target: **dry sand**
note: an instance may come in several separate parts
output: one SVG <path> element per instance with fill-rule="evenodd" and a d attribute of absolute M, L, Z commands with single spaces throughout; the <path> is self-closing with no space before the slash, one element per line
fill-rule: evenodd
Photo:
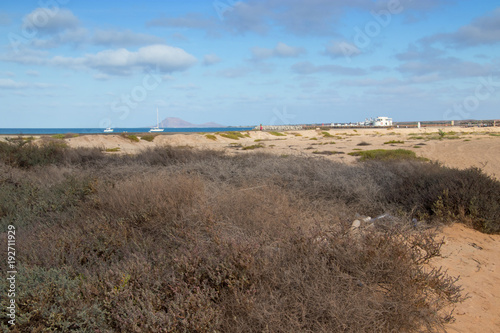
<path fill-rule="evenodd" d="M 402 148 L 415 151 L 418 155 L 451 167 L 461 168 L 476 167 L 480 168 L 488 174 L 500 180 L 500 128 L 473 128 L 447 127 L 441 129 L 446 132 L 454 131 L 456 139 L 427 140 L 437 136 L 438 128 L 408 129 L 404 128 L 386 129 L 336 129 L 328 131 L 332 137 L 325 137 L 320 131 L 312 130 L 291 132 L 283 136 L 276 136 L 266 132 L 254 131 L 248 132 L 249 137 L 233 140 L 216 135 L 216 140 L 209 140 L 205 134 L 162 134 L 155 138 L 153 142 L 132 142 L 118 134 L 98 135 L 87 135 L 65 140 L 72 147 L 83 147 L 120 148 L 119 154 L 131 154 L 136 153 L 147 147 L 170 145 L 225 150 L 232 154 L 250 153 L 260 151 L 284 155 L 316 156 L 346 163 L 356 163 L 357 158 L 346 154 L 357 150 Z M 500 235 L 486 235 L 470 229 L 461 224 L 443 228 L 441 232 L 446 242 L 442 249 L 444 257 L 434 261 L 434 265 L 441 266 L 454 276 L 460 276 L 460 283 L 470 298 L 458 306 L 455 312 L 456 321 L 447 326 L 448 332 L 500 332 Z M 264 148 L 244 150 L 237 146 L 252 146 L 260 143 Z M 325 151 L 336 152 L 332 155 L 312 154 Z M 384 144 L 393 140 L 405 143 Z M 365 146 L 358 145 L 363 142 L 370 144 Z"/>
<path fill-rule="evenodd" d="M 120 148 L 120 154 L 134 154 L 148 147 L 169 145 L 176 146 L 187 146 L 219 150 L 227 150 L 230 154 L 249 153 L 256 151 L 268 152 L 283 155 L 294 155 L 315 156 L 348 163 L 353 163 L 357 161 L 357 157 L 349 156 L 348 153 L 358 150 L 385 149 L 394 149 L 401 148 L 415 151 L 418 155 L 451 167 L 464 168 L 473 166 L 480 168 L 486 173 L 500 179 L 500 127 L 492 128 L 476 128 L 446 127 L 441 130 L 448 132 L 454 131 L 456 135 L 448 135 L 442 140 L 429 139 L 438 136 L 438 128 L 409 129 L 405 128 L 383 129 L 336 129 L 328 131 L 332 137 L 325 137 L 321 131 L 309 130 L 286 132 L 286 136 L 276 136 L 266 132 L 255 131 L 245 132 L 250 136 L 235 140 L 222 137 L 216 134 L 216 140 L 209 140 L 205 134 L 196 133 L 182 134 L 162 134 L 157 136 L 152 143 L 146 141 L 132 142 L 119 134 L 85 135 L 65 140 L 72 147 L 100 147 L 104 149 Z M 263 148 L 244 150 L 237 146 L 250 146 L 260 144 Z M 329 156 L 317 154 L 319 152 L 335 152 Z M 404 141 L 404 143 L 384 144 L 390 141 Z M 357 145 L 365 141 L 367 146 Z M 458 137 L 454 139 L 447 139 L 447 137 Z"/>

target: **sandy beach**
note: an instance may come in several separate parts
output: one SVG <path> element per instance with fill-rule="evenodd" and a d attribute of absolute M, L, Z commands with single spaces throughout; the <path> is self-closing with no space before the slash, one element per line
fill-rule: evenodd
<path fill-rule="evenodd" d="M 279 132 L 284 136 L 277 136 L 270 132 L 253 131 L 241 132 L 244 136 L 236 140 L 224 137 L 215 133 L 199 133 L 159 135 L 151 142 L 143 140 L 136 142 L 130 140 L 119 134 L 85 135 L 65 140 L 70 147 L 99 147 L 105 150 L 119 148 L 114 154 L 134 154 L 146 148 L 167 145 L 219 150 L 226 150 L 229 154 L 251 153 L 257 151 L 282 155 L 316 156 L 346 163 L 355 163 L 358 158 L 347 154 L 361 150 L 384 149 L 406 149 L 415 151 L 417 155 L 450 167 L 460 168 L 477 167 L 490 175 L 500 179 L 500 127 L 479 128 L 445 127 L 443 128 L 429 128 L 355 129 L 307 130 L 288 132 Z M 439 129 L 446 133 L 443 139 L 439 140 Z M 212 134 L 216 139 L 206 138 Z"/>
<path fill-rule="evenodd" d="M 243 137 L 236 139 L 227 138 L 218 133 L 204 133 L 157 135 L 152 142 L 141 140 L 135 142 L 119 134 L 86 135 L 65 139 L 66 143 L 71 147 L 98 147 L 110 154 L 133 154 L 147 148 L 167 145 L 219 150 L 224 150 L 231 154 L 245 154 L 261 152 L 283 155 L 313 156 L 317 158 L 324 158 L 349 164 L 357 163 L 358 157 L 348 155 L 359 150 L 385 149 L 406 149 L 414 151 L 417 155 L 450 167 L 459 168 L 478 167 L 490 176 L 500 179 L 500 128 L 473 128 L 447 127 L 443 128 L 344 129 L 318 130 L 307 130 L 277 133 L 256 131 L 241 132 Z M 468 228 L 462 224 L 454 224 L 443 228 L 439 231 L 446 241 L 442 249 L 442 257 L 432 263 L 437 267 L 442 266 L 451 276 L 460 276 L 460 283 L 469 298 L 457 307 L 454 313 L 456 320 L 447 326 L 448 332 L 500 332 L 500 274 L 500 235 L 487 235 Z"/>

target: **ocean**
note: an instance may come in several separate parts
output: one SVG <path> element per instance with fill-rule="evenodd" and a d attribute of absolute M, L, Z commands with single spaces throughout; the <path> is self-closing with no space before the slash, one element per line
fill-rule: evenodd
<path fill-rule="evenodd" d="M 150 128 L 114 128 L 114 132 L 110 133 L 104 133 L 104 128 L 0 128 L 0 135 L 40 135 L 65 134 L 69 133 L 80 134 L 105 134 L 128 133 L 144 133 L 149 132 Z M 252 130 L 254 127 L 221 127 L 219 128 L 165 128 L 163 132 L 156 132 L 157 134 L 166 133 L 186 133 L 199 132 L 203 133 L 233 131 L 245 131 Z"/>

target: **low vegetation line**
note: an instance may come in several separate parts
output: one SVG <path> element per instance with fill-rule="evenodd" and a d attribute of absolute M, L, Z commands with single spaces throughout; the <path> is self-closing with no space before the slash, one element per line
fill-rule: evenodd
<path fill-rule="evenodd" d="M 16 329 L 20 331 L 147 332 L 319 332 L 420 332 L 424 326 L 430 332 L 440 331 L 452 317 L 454 305 L 465 299 L 458 280 L 438 269 L 428 270 L 429 261 L 439 255 L 443 242 L 433 231 L 435 226 L 460 221 L 484 232 L 500 234 L 500 182 L 475 169 L 459 170 L 420 160 L 402 150 L 358 152 L 377 157 L 365 162 L 348 165 L 313 156 L 271 155 L 259 151 L 249 154 L 196 149 L 189 147 L 157 147 L 132 155 L 106 153 L 98 149 L 74 149 L 61 145 L 61 140 L 53 139 L 40 143 L 24 140 L 0 142 L 0 231 L 5 232 L 10 224 L 22 231 L 22 242 L 16 243 L 20 291 L 17 296 Z M 359 214 L 384 217 L 366 222 L 359 228 L 352 227 Z M 8 290 L 8 280 L 0 278 L 0 289 Z M 4 318 L 8 299 L 4 297 L 0 301 Z M 3 236 L 0 247 L 7 248 L 7 240 Z"/>

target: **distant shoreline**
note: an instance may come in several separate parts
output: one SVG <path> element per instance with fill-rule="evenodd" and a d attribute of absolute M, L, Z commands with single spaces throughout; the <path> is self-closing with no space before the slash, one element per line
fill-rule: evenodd
<path fill-rule="evenodd" d="M 89 135 L 98 134 L 116 134 L 127 133 L 132 134 L 149 133 L 150 128 L 114 128 L 114 131 L 110 133 L 104 133 L 104 128 L 0 128 L 0 135 L 43 135 L 66 134 L 70 133 L 75 134 Z M 206 133 L 228 131 L 247 131 L 253 129 L 254 127 L 205 127 L 201 128 L 164 128 L 164 132 L 158 132 L 155 134 L 178 134 L 201 133 Z"/>

